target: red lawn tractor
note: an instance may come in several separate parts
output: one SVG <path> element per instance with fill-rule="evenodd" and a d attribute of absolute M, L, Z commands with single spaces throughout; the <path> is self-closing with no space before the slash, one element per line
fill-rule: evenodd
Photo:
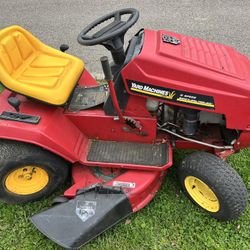
<path fill-rule="evenodd" d="M 160 187 L 168 169 L 173 165 L 173 149 L 192 149 L 199 150 L 187 156 L 178 169 L 179 183 L 191 201 L 208 212 L 213 217 L 220 220 L 230 220 L 238 218 L 247 205 L 247 190 L 240 176 L 224 161 L 228 156 L 242 149 L 250 146 L 250 60 L 230 47 L 179 34 L 165 30 L 158 31 L 141 29 L 132 37 L 126 49 L 124 49 L 124 36 L 127 30 L 138 21 L 139 13 L 134 9 L 122 9 L 101 17 L 82 30 L 78 37 L 78 42 L 84 46 L 102 45 L 111 52 L 113 61 L 109 63 L 107 57 L 100 58 L 107 83 L 101 85 L 90 75 L 81 60 L 66 53 L 68 45 L 62 45 L 59 51 L 44 44 L 26 30 L 18 26 L 11 26 L 0 31 L 0 80 L 5 88 L 0 98 L 0 200 L 9 203 L 21 203 L 34 201 L 53 193 L 67 178 L 71 170 L 73 185 L 62 196 L 55 199 L 52 208 L 35 215 L 31 219 L 34 225 L 49 238 L 65 248 L 78 248 L 132 213 L 141 209 L 151 201 Z"/>

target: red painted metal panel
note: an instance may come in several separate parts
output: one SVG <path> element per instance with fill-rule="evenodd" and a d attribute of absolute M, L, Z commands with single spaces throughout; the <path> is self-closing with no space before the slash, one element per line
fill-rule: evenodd
<path fill-rule="evenodd" d="M 125 117 L 126 116 L 135 117 L 133 116 L 142 117 L 152 117 L 152 116 L 148 111 L 146 107 L 146 103 L 147 99 L 146 98 L 132 95 L 130 95 L 128 99 L 128 102 L 126 108 L 124 112 Z"/>
<path fill-rule="evenodd" d="M 250 147 L 250 132 L 248 131 L 243 131 L 240 135 L 240 136 L 234 145 L 234 149 L 237 151 L 244 148 L 249 147 Z"/>
<path fill-rule="evenodd" d="M 157 86 L 204 95 L 211 96 L 214 98 L 215 106 L 215 110 L 209 110 L 209 112 L 214 112 L 226 115 L 227 128 L 243 130 L 250 130 L 250 109 L 248 108 L 250 101 L 250 60 L 230 47 L 223 45 L 207 42 L 197 38 L 193 38 L 167 31 L 162 31 L 145 30 L 144 44 L 141 53 L 130 62 L 122 71 L 124 82 L 128 79 Z M 173 45 L 162 42 L 162 36 L 164 33 L 175 37 L 181 41 L 180 45 Z M 204 110 L 206 109 L 185 104 L 175 103 L 176 105 Z M 126 83 L 127 91 L 132 95 L 140 96 L 140 94 L 129 90 Z"/>
<path fill-rule="evenodd" d="M 20 107 L 20 113 L 39 116 L 42 117 L 38 125 L 6 120 L 0 120 L 0 138 L 15 140 L 31 143 L 40 146 L 61 156 L 71 162 L 77 162 L 81 154 L 82 146 L 86 144 L 88 140 L 84 135 L 63 113 L 63 108 L 48 105 L 33 101 L 21 96 L 17 97 L 23 101 Z M 6 92 L 0 96 L 0 111 L 15 111 L 7 102 L 6 99 L 11 93 L 7 91 L 3 91 Z"/>
<path fill-rule="evenodd" d="M 66 113 L 66 115 L 88 138 L 92 139 L 114 141 L 129 141 L 150 143 L 154 142 L 156 138 L 156 119 L 154 118 L 132 117 L 136 120 L 139 121 L 143 128 L 142 131 L 147 132 L 147 136 L 140 135 L 134 131 L 129 132 L 125 129 L 126 125 L 119 120 L 115 120 L 113 116 L 107 116 L 102 109 L 96 109 L 90 110 L 81 111 L 77 113 Z"/>
<path fill-rule="evenodd" d="M 101 183 L 104 185 L 115 186 L 114 182 L 126 183 L 133 184 L 131 188 L 123 188 L 129 199 L 134 212 L 138 211 L 147 205 L 153 198 L 159 189 L 166 174 L 166 171 L 143 171 L 129 170 L 122 173 L 115 177 L 111 180 L 106 182 L 104 179 L 96 177 L 91 169 L 85 166 L 82 166 L 78 164 L 75 164 L 72 169 L 72 176 L 74 183 L 69 189 L 65 191 L 64 195 L 69 198 L 75 198 L 77 190 L 82 189 L 94 184 Z"/>
<path fill-rule="evenodd" d="M 99 85 L 89 72 L 85 69 L 78 82 L 79 85 L 81 86 L 92 87 L 97 86 Z"/>

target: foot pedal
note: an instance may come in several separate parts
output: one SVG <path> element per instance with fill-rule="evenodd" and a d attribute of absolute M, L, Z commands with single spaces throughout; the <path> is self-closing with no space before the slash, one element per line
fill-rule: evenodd
<path fill-rule="evenodd" d="M 101 86 L 93 87 L 87 87 L 89 88 L 79 86 L 75 88 L 71 101 L 69 105 L 69 110 L 74 111 L 78 111 L 88 109 L 92 107 L 94 107 L 101 104 L 105 102 L 107 98 L 109 93 L 108 88 L 104 85 L 99 85 Z"/>
<path fill-rule="evenodd" d="M 35 215 L 31 219 L 32 223 L 37 227 L 37 229 L 53 241 L 65 248 L 70 249 L 77 249 L 86 243 L 128 216 L 132 213 L 132 208 L 126 194 L 120 189 L 116 189 L 111 187 L 98 185 L 83 190 L 79 190 L 77 196 L 73 199 L 55 206 L 47 210 Z"/>
<path fill-rule="evenodd" d="M 116 163 L 125 164 L 141 165 L 152 166 L 157 166 L 161 167 L 168 163 L 168 144 L 150 144 L 127 142 L 122 142 L 100 141 L 92 141 L 91 147 L 87 156 L 87 160 L 90 162 Z"/>

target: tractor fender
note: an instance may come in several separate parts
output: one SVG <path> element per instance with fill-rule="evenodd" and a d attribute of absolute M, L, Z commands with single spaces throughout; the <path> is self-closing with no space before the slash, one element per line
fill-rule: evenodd
<path fill-rule="evenodd" d="M 0 139 L 6 139 L 13 140 L 30 143 L 39 146 L 60 156 L 68 161 L 73 163 L 78 161 L 81 152 L 82 146 L 88 141 L 84 134 L 63 114 L 64 110 L 60 107 L 56 107 L 48 106 L 43 104 L 31 102 L 29 105 L 24 103 L 20 112 L 26 114 L 40 116 L 40 120 L 38 124 L 32 124 L 21 122 L 16 121 L 4 120 L 0 119 Z"/>

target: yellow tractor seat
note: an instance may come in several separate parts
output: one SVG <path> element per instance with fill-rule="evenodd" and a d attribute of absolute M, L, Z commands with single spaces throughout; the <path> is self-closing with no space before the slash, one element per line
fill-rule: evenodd
<path fill-rule="evenodd" d="M 17 26 L 13 26 L 0 30 L 0 82 L 7 88 L 17 93 L 22 94 L 47 103 L 55 105 L 61 105 L 66 103 L 80 76 L 84 68 L 84 64 L 81 60 L 77 58 L 52 48 L 44 44 L 29 32 L 21 27 Z"/>

